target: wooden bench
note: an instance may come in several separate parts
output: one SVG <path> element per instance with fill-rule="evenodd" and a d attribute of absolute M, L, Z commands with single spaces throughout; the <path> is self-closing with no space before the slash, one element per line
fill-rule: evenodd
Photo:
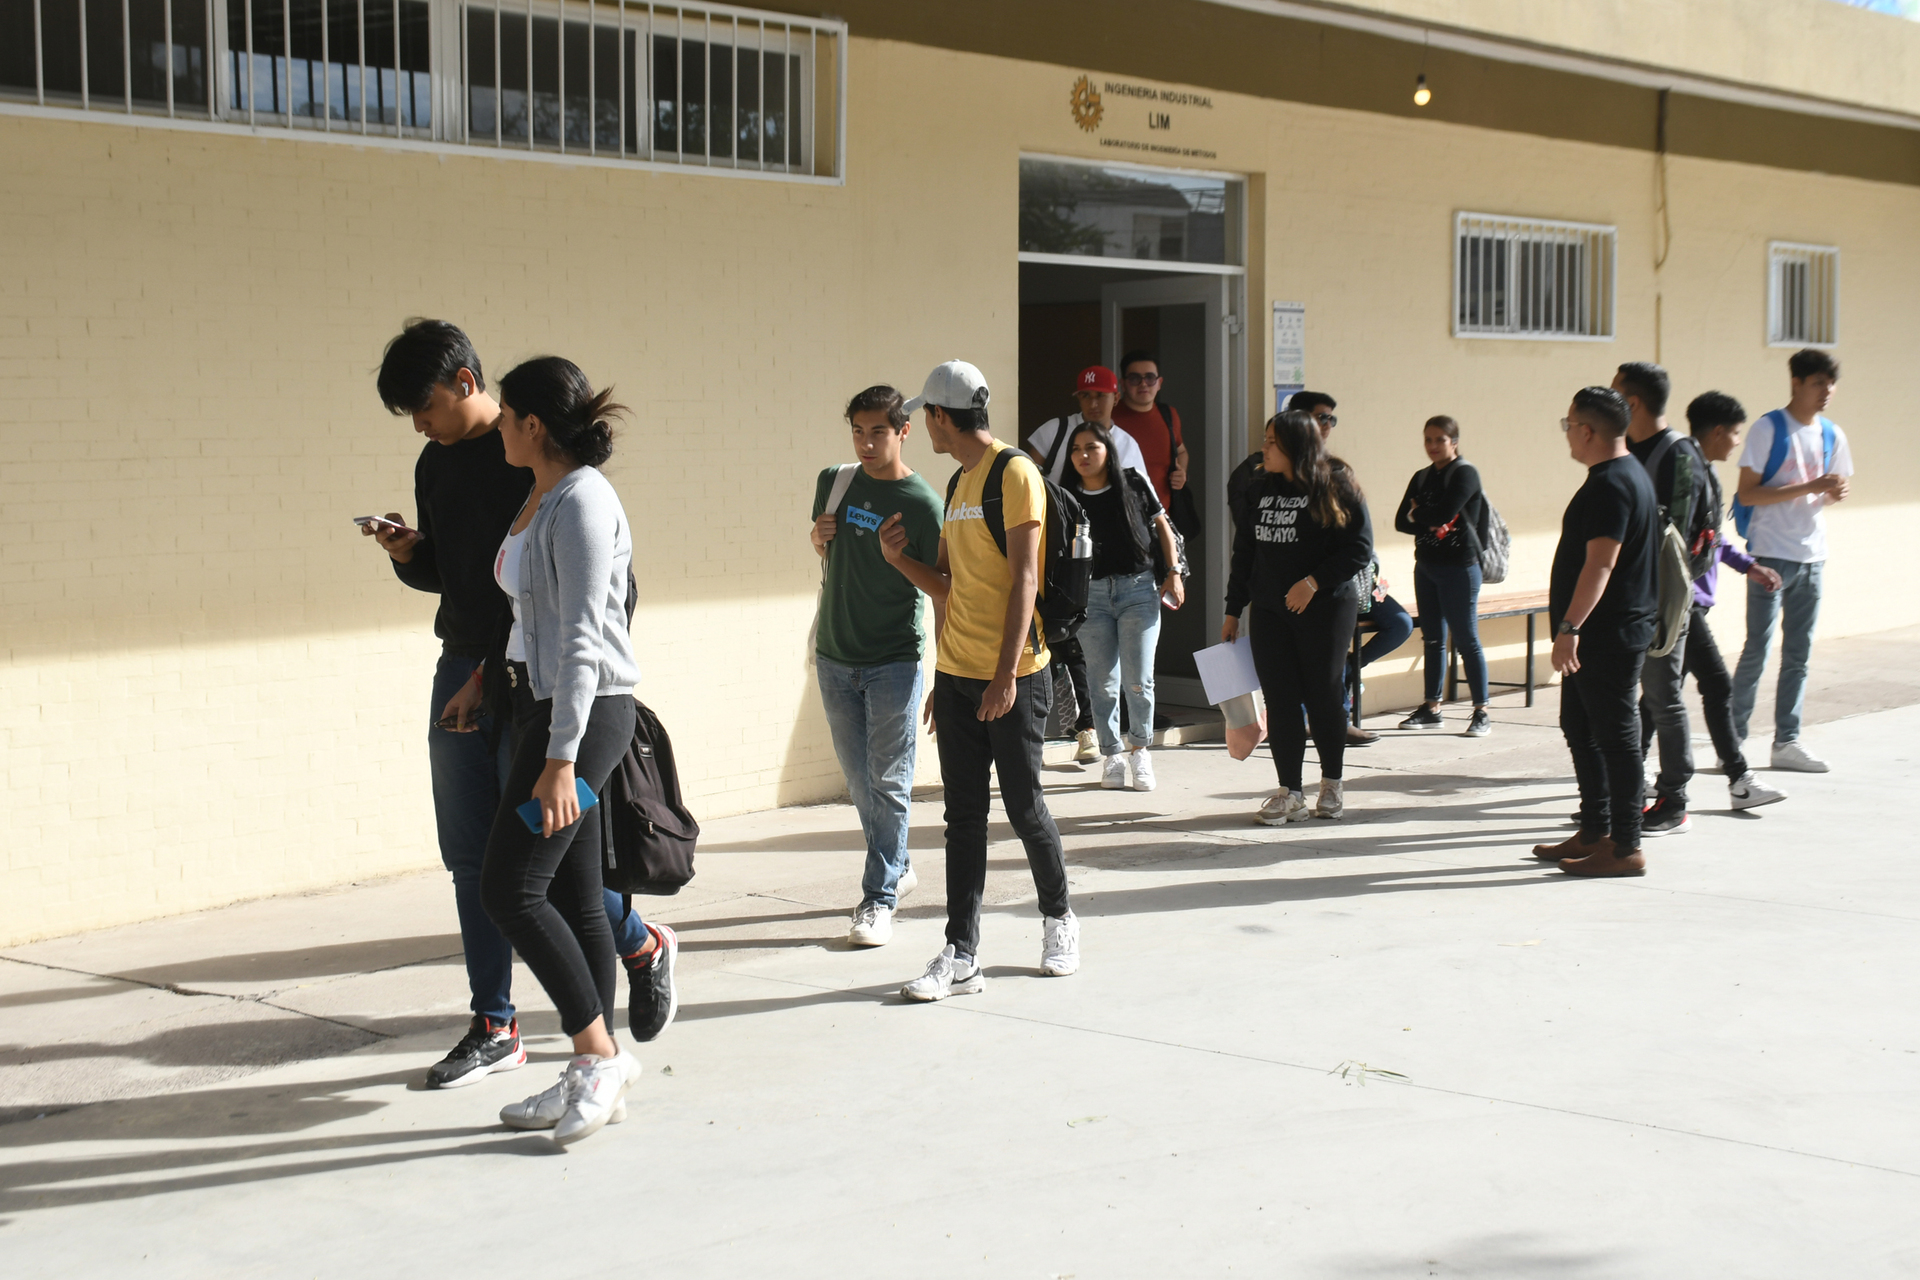
<path fill-rule="evenodd" d="M 1535 676 L 1536 618 L 1548 612 L 1548 593 L 1543 591 L 1482 594 L 1477 601 L 1476 617 L 1479 622 L 1508 617 L 1525 616 L 1527 630 L 1524 680 L 1520 682 L 1489 681 L 1490 685 L 1525 689 L 1526 706 L 1534 705 Z M 1357 622 L 1348 658 L 1349 685 L 1352 691 L 1351 710 L 1352 723 L 1357 726 L 1362 723 L 1361 661 L 1360 656 L 1364 634 L 1376 629 L 1369 615 L 1362 615 Z M 1456 699 L 1460 668 L 1459 658 L 1449 628 L 1445 698 L 1449 701 Z M 1413 615 L 1418 636 L 1418 614 Z"/>

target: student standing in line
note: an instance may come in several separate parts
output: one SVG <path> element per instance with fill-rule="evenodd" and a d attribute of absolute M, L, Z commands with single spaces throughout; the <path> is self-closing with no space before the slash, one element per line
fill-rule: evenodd
<path fill-rule="evenodd" d="M 1086 620 L 1079 632 L 1091 685 L 1100 750 L 1104 760 L 1102 788 L 1152 791 L 1156 784 L 1149 753 L 1153 732 L 1155 703 L 1153 669 L 1163 594 L 1178 608 L 1185 594 L 1171 525 L 1147 479 L 1134 470 L 1117 466 L 1111 434 L 1101 423 L 1082 422 L 1070 441 L 1072 470 L 1065 487 L 1077 493 L 1088 522 L 1094 552 Z M 1164 581 L 1155 580 L 1153 541 L 1157 540 L 1167 570 Z M 1130 718 L 1123 749 L 1119 710 L 1123 690 Z"/>
<path fill-rule="evenodd" d="M 1654 634 L 1657 611 L 1656 555 L 1660 537 L 1657 504 L 1645 468 L 1629 454 L 1625 435 L 1631 415 L 1625 402 L 1613 389 L 1589 386 L 1576 393 L 1561 425 L 1571 456 L 1587 468 L 1586 480 L 1567 506 L 1551 571 L 1549 613 L 1555 636 L 1552 665 L 1564 677 L 1559 720 L 1570 752 L 1581 797 L 1581 830 L 1561 844 L 1535 846 L 1533 857 L 1559 862 L 1563 870 L 1579 876 L 1638 876 L 1646 869 L 1640 846 L 1644 783 L 1638 711 L 1640 669 Z"/>
<path fill-rule="evenodd" d="M 1251 650 L 1269 711 L 1269 738 L 1280 789 L 1260 807 L 1257 820 L 1266 825 L 1343 816 L 1344 692 L 1345 655 L 1359 609 L 1356 576 L 1372 556 L 1371 528 L 1366 503 L 1348 466 L 1327 455 L 1320 430 L 1308 414 L 1289 411 L 1270 420 L 1265 428 L 1263 468 L 1246 493 L 1248 518 L 1236 528 L 1221 637 L 1227 643 L 1238 636 L 1240 613 L 1252 604 Z M 1306 729 L 1290 709 L 1304 704 L 1322 766 L 1317 804 L 1310 812 L 1302 792 Z"/>
<path fill-rule="evenodd" d="M 577 366 L 557 356 L 525 361 L 501 379 L 500 432 L 507 462 L 533 471 L 533 489 L 499 548 L 494 574 L 514 613 L 506 657 L 514 707 L 515 743 L 512 765 L 488 840 L 481 881 L 483 906 L 552 999 L 575 1052 L 556 1086 L 503 1109 L 500 1118 L 512 1128 L 548 1129 L 559 1146 L 578 1142 L 618 1116 L 640 1065 L 611 1038 L 616 952 L 603 901 L 601 823 L 583 821 L 577 783 L 598 794 L 632 743 L 636 717 L 633 690 L 639 675 L 629 638 L 626 602 L 632 551 L 631 532 L 620 499 L 599 469 L 612 454 L 611 420 L 626 411 L 611 401 L 611 388 L 596 393 Z M 517 810 L 530 798 L 539 803 L 540 829 L 530 830 Z"/>
<path fill-rule="evenodd" d="M 1424 644 L 1424 703 L 1398 725 L 1403 731 L 1439 728 L 1444 722 L 1439 710 L 1448 663 L 1447 644 L 1449 631 L 1462 660 L 1474 708 L 1464 736 L 1484 737 L 1490 733 L 1487 665 L 1477 630 L 1477 602 L 1482 584 L 1477 531 L 1483 522 L 1485 499 L 1476 467 L 1459 455 L 1459 423 L 1443 414 L 1428 419 L 1423 428 L 1423 445 L 1431 465 L 1413 474 L 1395 517 L 1395 529 L 1415 537 L 1415 587 Z"/>
<path fill-rule="evenodd" d="M 1161 508 L 1170 508 L 1172 492 L 1186 487 L 1189 459 L 1180 415 L 1174 406 L 1157 403 L 1165 385 L 1154 354 L 1144 349 L 1131 351 L 1122 357 L 1120 369 L 1121 402 L 1111 411 L 1111 425 L 1132 437 L 1143 460 L 1143 474 L 1152 486 Z"/>
<path fill-rule="evenodd" d="M 1731 678 L 1706 618 L 1715 601 L 1719 565 L 1726 564 L 1770 592 L 1780 588 L 1780 576 L 1718 535 L 1724 496 L 1711 466 L 1706 471 L 1709 487 L 1709 507 L 1715 535 L 1706 568 L 1694 581 L 1684 672 L 1696 678 L 1706 725 L 1728 782 L 1732 809 L 1745 810 L 1785 800 L 1786 793 L 1754 777 L 1733 727 Z M 1737 400 L 1721 392 L 1707 392 L 1693 399 L 1686 411 L 1692 437 L 1707 462 L 1725 462 L 1737 453 L 1747 415 Z M 1642 708 L 1642 751 L 1649 747 L 1655 726 Z"/>
<path fill-rule="evenodd" d="M 860 901 L 847 939 L 852 946 L 881 946 L 891 939 L 896 902 L 916 887 L 908 846 L 910 809 L 917 748 L 916 718 L 922 694 L 920 591 L 897 563 L 904 557 L 934 581 L 942 517 L 939 495 L 905 463 L 901 452 L 912 427 L 899 392 L 881 384 L 856 394 L 846 408 L 856 460 L 840 485 L 841 466 L 823 470 L 816 485 L 810 541 L 825 563 L 816 642 L 816 672 L 832 739 L 867 846 Z M 905 535 L 898 552 L 890 552 L 880 535 L 884 525 L 900 527 Z"/>
<path fill-rule="evenodd" d="M 1035 614 L 1048 497 L 1037 468 L 1017 450 L 993 438 L 988 427 L 989 388 L 978 368 L 956 359 L 934 369 L 906 412 L 926 408 L 929 437 L 936 451 L 953 457 L 961 466 L 947 502 L 936 573 L 944 579 L 946 605 L 938 617 L 937 664 L 931 709 L 946 795 L 947 943 L 921 976 L 901 989 L 908 1000 L 930 1001 L 982 991 L 984 980 L 978 960 L 980 913 L 986 878 L 990 775 L 997 772 L 1005 816 L 1025 847 L 1043 915 L 1042 974 L 1068 976 L 1079 967 L 1079 921 L 1071 911 L 1062 842 L 1044 799 L 1040 776 L 1045 721 L 1051 700 L 1046 641 Z M 989 506 L 995 506 L 1005 538 L 1004 554 L 989 527 Z M 897 524 L 885 536 L 897 548 L 905 536 Z M 991 504 L 989 490 L 996 480 L 1000 501 Z"/>
<path fill-rule="evenodd" d="M 1824 508 L 1847 497 L 1853 466 L 1845 432 L 1823 416 L 1839 378 L 1839 365 L 1827 352 L 1808 347 L 1790 357 L 1791 394 L 1788 406 L 1765 415 L 1754 424 L 1740 459 L 1738 499 L 1749 508 L 1748 549 L 1758 562 L 1781 576 L 1782 587 L 1773 591 L 1749 578 L 1746 638 L 1734 677 L 1733 706 L 1734 730 L 1745 740 L 1776 625 L 1785 612 L 1784 637 L 1776 691 L 1771 768 L 1825 773 L 1830 766 L 1800 741 L 1808 661 L 1820 604 L 1827 543 Z"/>
<path fill-rule="evenodd" d="M 488 394 L 479 358 L 465 332 L 447 321 L 412 320 L 386 348 L 376 384 L 387 410 L 410 416 L 415 430 L 428 439 L 414 470 L 418 530 L 405 530 L 399 512 L 387 513 L 392 526 L 365 529 L 391 558 L 396 575 L 405 585 L 441 596 L 434 627 L 443 647 L 432 686 L 427 740 L 440 855 L 452 878 L 473 1016 L 467 1033 L 427 1075 L 428 1088 L 460 1087 L 526 1062 L 511 998 L 512 948 L 483 910 L 479 887 L 486 844 L 513 753 L 507 718 L 483 707 L 483 667 L 504 626 L 509 609 L 491 576 L 497 549 L 532 486 L 530 473 L 506 460 L 499 430 L 500 405 Z M 630 1021 L 636 1038 L 650 1039 L 665 1027 L 677 941 L 661 954 L 659 938 L 613 893 L 603 901 L 634 986 Z"/>

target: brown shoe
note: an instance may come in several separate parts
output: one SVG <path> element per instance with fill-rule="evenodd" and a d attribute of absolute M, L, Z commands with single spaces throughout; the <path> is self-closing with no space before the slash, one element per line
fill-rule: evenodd
<path fill-rule="evenodd" d="M 1377 732 L 1369 731 L 1349 723 L 1346 732 L 1346 746 L 1351 747 L 1365 747 L 1373 745 L 1379 740 L 1380 736 Z"/>
<path fill-rule="evenodd" d="M 1560 865 L 1562 871 L 1572 875 L 1587 877 L 1617 877 L 1640 876 L 1645 875 L 1645 858 L 1638 848 L 1624 855 L 1619 854 L 1610 838 L 1604 848 L 1585 857 L 1565 860 Z"/>
<path fill-rule="evenodd" d="M 1558 844 L 1534 846 L 1532 856 L 1543 861 L 1559 861 L 1586 857 L 1600 851 L 1611 851 L 1611 839 L 1604 835 L 1588 840 L 1584 832 L 1577 832 L 1573 836 Z"/>

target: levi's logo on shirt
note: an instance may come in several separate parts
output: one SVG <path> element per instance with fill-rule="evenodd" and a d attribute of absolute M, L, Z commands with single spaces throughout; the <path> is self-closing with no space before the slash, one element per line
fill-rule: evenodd
<path fill-rule="evenodd" d="M 849 506 L 846 510 L 846 517 L 849 522 L 865 531 L 877 531 L 883 519 L 876 513 L 870 510 Z"/>

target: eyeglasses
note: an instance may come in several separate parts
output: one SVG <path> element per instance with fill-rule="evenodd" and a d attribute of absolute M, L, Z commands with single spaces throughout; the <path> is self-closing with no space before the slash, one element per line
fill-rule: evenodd
<path fill-rule="evenodd" d="M 1322 426 L 1330 430 L 1336 427 L 1338 422 L 1337 415 L 1327 413 L 1323 414 L 1314 414 L 1314 420 Z"/>
<path fill-rule="evenodd" d="M 1128 385 L 1147 386 L 1159 383 L 1162 379 L 1160 374 L 1129 373 L 1125 375 L 1124 380 Z"/>
<path fill-rule="evenodd" d="M 1559 420 L 1559 428 L 1564 433 L 1569 432 L 1572 421 L 1570 418 L 1564 417 Z"/>

